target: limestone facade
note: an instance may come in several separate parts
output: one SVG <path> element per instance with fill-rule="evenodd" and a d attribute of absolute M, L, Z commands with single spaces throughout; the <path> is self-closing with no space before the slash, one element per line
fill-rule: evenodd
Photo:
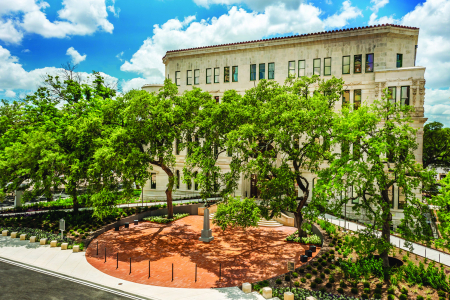
<path fill-rule="evenodd" d="M 422 149 L 423 127 L 426 120 L 423 116 L 424 108 L 425 81 L 424 77 L 425 67 L 415 65 L 415 61 L 418 42 L 419 29 L 395 25 L 381 25 L 367 27 L 246 42 L 181 50 L 168 51 L 163 58 L 166 77 L 177 83 L 180 94 L 197 86 L 220 100 L 226 90 L 233 89 L 243 94 L 248 89 L 257 85 L 260 78 L 271 79 L 283 84 L 289 74 L 312 76 L 316 71 L 322 79 L 329 79 L 333 76 L 344 79 L 345 83 L 344 90 L 349 91 L 349 102 L 354 103 L 360 96 L 361 102 L 369 104 L 375 99 L 380 99 L 383 88 L 394 87 L 396 102 L 407 101 L 416 108 L 412 126 L 418 129 L 417 140 L 419 147 L 415 153 L 417 162 L 422 162 Z M 156 184 L 152 189 L 150 181 L 144 188 L 144 195 L 153 198 L 165 198 L 164 191 L 169 180 L 162 170 L 154 168 Z M 235 195 L 250 196 L 250 180 L 242 178 Z M 393 191 L 396 195 L 393 211 L 394 226 L 403 215 L 397 191 Z M 175 198 L 191 194 L 198 194 L 193 183 L 190 190 L 183 182 L 175 194 Z M 230 159 L 225 152 L 219 158 L 217 164 L 227 172 Z M 186 153 L 182 151 L 177 157 L 176 168 L 181 176 Z M 150 92 L 158 89 L 159 85 L 147 85 L 142 88 Z M 313 185 L 316 175 L 309 174 L 308 178 Z M 341 109 L 343 103 L 338 103 L 335 110 Z M 347 212 L 351 211 L 351 202 L 347 207 Z"/>

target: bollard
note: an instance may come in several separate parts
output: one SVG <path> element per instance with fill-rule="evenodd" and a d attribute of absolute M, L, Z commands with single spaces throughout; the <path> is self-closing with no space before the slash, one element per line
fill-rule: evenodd
<path fill-rule="evenodd" d="M 242 291 L 246 294 L 251 293 L 252 289 L 252 285 L 249 283 L 243 283 L 242 286 Z"/>
<path fill-rule="evenodd" d="M 98 255 L 98 240 L 97 242 L 97 257 Z"/>
<path fill-rule="evenodd" d="M 149 274 L 148 278 L 152 277 L 151 276 L 151 272 L 150 274 L 151 269 L 150 268 L 150 264 L 151 260 L 149 260 Z"/>
<path fill-rule="evenodd" d="M 284 300 L 294 300 L 294 294 L 291 292 L 285 292 L 284 295 Z"/>
<path fill-rule="evenodd" d="M 128 274 L 131 274 L 131 256 L 130 259 L 130 273 Z"/>
<path fill-rule="evenodd" d="M 174 272 L 173 269 L 173 262 L 172 265 L 172 283 L 173 281 L 173 276 Z"/>
<path fill-rule="evenodd" d="M 221 281 L 221 264 L 220 262 L 219 276 L 219 281 Z"/>
<path fill-rule="evenodd" d="M 272 297 L 272 289 L 269 287 L 264 287 L 262 290 L 262 296 L 266 299 L 271 299 Z"/>
<path fill-rule="evenodd" d="M 106 263 L 106 246 L 105 249 L 105 259 L 104 263 Z"/>
<path fill-rule="evenodd" d="M 116 269 L 118 269 L 118 252 L 117 255 L 117 262 Z"/>

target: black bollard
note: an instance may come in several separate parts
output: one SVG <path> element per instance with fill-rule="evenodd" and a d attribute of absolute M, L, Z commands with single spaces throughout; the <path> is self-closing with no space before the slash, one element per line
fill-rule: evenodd
<path fill-rule="evenodd" d="M 97 242 L 97 257 L 98 255 L 98 240 Z"/>
<path fill-rule="evenodd" d="M 221 281 L 221 264 L 220 262 L 219 276 L 219 281 Z"/>
<path fill-rule="evenodd" d="M 118 252 L 117 255 L 117 262 L 116 269 L 118 269 Z"/>
<path fill-rule="evenodd" d="M 104 261 L 106 264 L 106 246 L 105 249 L 105 261 Z"/>
<path fill-rule="evenodd" d="M 130 258 L 130 275 L 131 273 L 131 256 Z"/>
<path fill-rule="evenodd" d="M 173 281 L 173 262 L 172 264 L 172 283 Z"/>
<path fill-rule="evenodd" d="M 150 272 L 151 268 L 150 270 L 150 264 L 151 260 L 149 260 L 149 274 L 148 278 L 150 278 L 151 277 Z"/>
<path fill-rule="evenodd" d="M 197 264 L 195 264 L 195 282 L 197 282 Z"/>

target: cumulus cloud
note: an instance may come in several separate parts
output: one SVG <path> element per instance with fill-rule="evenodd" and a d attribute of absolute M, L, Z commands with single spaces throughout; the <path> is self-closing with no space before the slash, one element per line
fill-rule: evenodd
<path fill-rule="evenodd" d="M 15 92 L 11 90 L 8 90 L 5 92 L 5 96 L 11 98 L 12 98 L 16 97 L 16 93 Z"/>
<path fill-rule="evenodd" d="M 135 89 L 140 90 L 143 85 L 147 84 L 152 83 L 151 79 L 147 78 L 142 78 L 138 77 L 140 78 L 134 78 L 130 80 L 122 80 L 121 83 L 121 87 L 123 92 L 127 92 L 133 89 Z"/>
<path fill-rule="evenodd" d="M 37 0 L 17 0 L 13 1 L 7 0 L 0 0 L 0 16 L 7 20 L 0 24 L 0 40 L 11 43 L 20 43 L 23 37 L 24 33 L 35 33 L 47 38 L 62 38 L 74 35 L 88 35 L 100 30 L 110 33 L 112 33 L 114 27 L 107 19 L 108 15 L 105 0 L 63 0 L 62 5 L 62 9 L 57 12 L 57 18 L 53 22 L 48 19 L 45 10 L 50 5 L 46 2 Z M 110 7 L 114 8 L 114 4 Z"/>
<path fill-rule="evenodd" d="M 177 19 L 172 19 L 161 25 L 154 25 L 153 36 L 146 39 L 138 51 L 120 67 L 122 71 L 133 72 L 138 74 L 145 78 L 158 78 L 157 82 L 162 82 L 164 78 L 164 66 L 161 59 L 166 51 L 180 49 L 258 39 L 268 36 L 289 33 L 298 34 L 322 31 L 327 27 L 341 27 L 347 24 L 348 19 L 361 15 L 360 11 L 356 8 L 352 7 L 350 1 L 344 1 L 342 11 L 335 16 L 331 16 L 324 21 L 320 18 L 321 12 L 319 8 L 307 3 L 300 3 L 296 9 L 288 9 L 284 2 L 279 1 L 277 5 L 266 6 L 263 13 L 249 12 L 242 8 L 233 7 L 224 15 L 206 20 L 196 21 L 196 16 L 190 16 L 181 21 Z M 209 1 L 200 1 L 203 5 L 217 3 Z M 336 17 L 344 19 L 338 21 Z"/>
<path fill-rule="evenodd" d="M 264 11 L 265 7 L 272 6 L 282 5 L 286 7 L 286 9 L 297 9 L 303 1 L 301 0 L 242 0 L 193 0 L 197 5 L 202 6 L 208 8 L 212 5 L 216 4 L 223 5 L 227 5 L 229 6 L 239 4 L 243 4 L 247 5 L 251 9 L 257 11 Z"/>
<path fill-rule="evenodd" d="M 78 64 L 86 59 L 87 55 L 80 55 L 80 54 L 76 49 L 75 51 L 74 47 L 70 47 L 65 54 L 70 56 L 74 65 Z"/>
<path fill-rule="evenodd" d="M 346 26 L 348 24 L 348 20 L 363 16 L 361 10 L 356 7 L 352 6 L 350 1 L 346 0 L 347 1 L 344 1 L 341 8 L 340 13 L 335 14 L 325 19 L 324 22 L 326 28 L 338 28 Z"/>
<path fill-rule="evenodd" d="M 370 8 L 373 12 L 370 17 L 369 20 L 368 24 L 371 25 L 384 24 L 388 24 L 397 23 L 393 15 L 389 16 L 384 16 L 378 19 L 378 10 L 382 8 L 389 3 L 389 0 L 371 0 L 370 2 L 374 5 Z"/>
<path fill-rule="evenodd" d="M 121 10 L 119 9 L 121 8 L 117 8 L 117 10 L 114 5 L 115 4 L 115 0 L 112 0 L 112 5 L 107 6 L 107 9 L 111 12 L 112 12 L 114 16 L 118 18 Z"/>

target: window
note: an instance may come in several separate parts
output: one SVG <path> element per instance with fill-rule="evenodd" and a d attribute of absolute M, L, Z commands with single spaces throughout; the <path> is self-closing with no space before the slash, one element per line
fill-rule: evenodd
<path fill-rule="evenodd" d="M 175 154 L 178 155 L 179 155 L 179 141 L 177 137 L 175 140 Z"/>
<path fill-rule="evenodd" d="M 150 177 L 151 181 L 151 189 L 156 189 L 156 173 L 151 173 L 151 179 Z"/>
<path fill-rule="evenodd" d="M 389 94 L 388 99 L 391 103 L 395 105 L 396 101 L 396 87 L 388 87 L 388 90 Z"/>
<path fill-rule="evenodd" d="M 396 63 L 397 68 L 401 68 L 402 67 L 403 55 L 401 54 L 397 54 L 397 58 Z"/>
<path fill-rule="evenodd" d="M 192 189 L 192 179 L 188 179 L 187 182 L 187 189 L 190 190 Z"/>
<path fill-rule="evenodd" d="M 324 61 L 324 76 L 332 75 L 331 74 L 331 58 L 325 58 Z"/>
<path fill-rule="evenodd" d="M 199 84 L 200 71 L 201 70 L 197 69 L 195 70 L 194 71 L 194 84 L 197 85 Z"/>
<path fill-rule="evenodd" d="M 275 63 L 269 63 L 268 66 L 268 79 L 274 79 L 275 65 Z"/>
<path fill-rule="evenodd" d="M 361 73 L 362 63 L 362 55 L 354 55 L 354 73 Z"/>
<path fill-rule="evenodd" d="M 255 81 L 256 79 L 256 64 L 251 64 L 250 67 L 250 81 Z"/>
<path fill-rule="evenodd" d="M 361 105 L 361 91 L 360 89 L 358 90 L 354 90 L 354 110 L 357 110 Z"/>
<path fill-rule="evenodd" d="M 211 68 L 207 68 L 206 71 L 206 84 L 211 84 L 212 70 Z"/>
<path fill-rule="evenodd" d="M 394 186 L 393 186 L 388 190 L 388 194 L 389 202 L 391 203 L 391 207 L 393 210 L 394 206 Z"/>
<path fill-rule="evenodd" d="M 220 69 L 218 68 L 214 68 L 214 83 L 219 83 L 219 75 Z"/>
<path fill-rule="evenodd" d="M 176 188 L 179 189 L 180 187 L 180 171 L 178 170 L 176 170 Z"/>
<path fill-rule="evenodd" d="M 313 62 L 313 74 L 316 75 L 320 75 L 321 61 L 319 57 L 318 59 L 314 59 Z"/>
<path fill-rule="evenodd" d="M 343 56 L 342 59 L 342 74 L 350 74 L 350 56 Z"/>
<path fill-rule="evenodd" d="M 350 187 L 351 189 L 350 197 L 352 198 L 352 202 L 350 203 L 354 204 L 358 204 L 359 203 L 359 199 L 357 197 L 356 199 L 357 193 L 354 192 L 354 187 L 352 186 Z"/>
<path fill-rule="evenodd" d="M 289 61 L 288 64 L 288 77 L 295 77 L 295 61 Z"/>
<path fill-rule="evenodd" d="M 232 69 L 232 82 L 238 82 L 238 66 L 233 66 Z"/>
<path fill-rule="evenodd" d="M 409 105 L 409 101 L 410 87 L 408 86 L 402 86 L 401 89 L 401 97 L 400 102 L 401 106 L 408 105 Z"/>
<path fill-rule="evenodd" d="M 398 209 L 404 209 L 406 206 L 406 198 L 404 193 L 403 192 L 403 188 L 398 187 Z"/>
<path fill-rule="evenodd" d="M 224 82 L 230 82 L 230 67 L 224 67 Z"/>
<path fill-rule="evenodd" d="M 219 103 L 219 96 L 215 96 L 214 98 L 216 101 L 216 103 Z"/>
<path fill-rule="evenodd" d="M 342 107 L 348 107 L 350 103 L 350 91 L 348 90 L 344 90 L 342 96 Z"/>
<path fill-rule="evenodd" d="M 365 72 L 373 72 L 374 62 L 374 55 L 373 53 L 371 54 L 366 54 L 366 59 Z"/>
<path fill-rule="evenodd" d="M 305 60 L 299 60 L 298 63 L 298 75 L 299 77 L 304 76 L 306 76 L 305 71 Z"/>
<path fill-rule="evenodd" d="M 187 73 L 187 85 L 192 85 L 192 70 L 188 70 Z"/>
<path fill-rule="evenodd" d="M 265 79 L 265 64 L 263 63 L 264 64 L 259 64 L 259 80 Z"/>
<path fill-rule="evenodd" d="M 180 78 L 181 74 L 180 76 L 180 71 L 176 71 L 175 74 L 175 82 L 177 86 L 180 86 L 181 80 Z"/>

